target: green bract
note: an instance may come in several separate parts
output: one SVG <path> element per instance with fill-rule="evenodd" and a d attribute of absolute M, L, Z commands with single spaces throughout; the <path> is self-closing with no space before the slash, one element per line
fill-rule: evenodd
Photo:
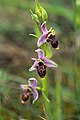
<path fill-rule="evenodd" d="M 47 58 L 51 58 L 52 56 L 52 52 L 50 46 L 49 47 L 48 43 L 44 43 L 41 47 L 42 49 L 45 53 L 47 57 Z"/>

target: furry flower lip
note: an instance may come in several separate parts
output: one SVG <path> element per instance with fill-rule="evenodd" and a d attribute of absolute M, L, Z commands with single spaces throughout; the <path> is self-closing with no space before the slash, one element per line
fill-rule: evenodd
<path fill-rule="evenodd" d="M 30 67 L 29 71 L 37 70 L 39 76 L 42 78 L 46 75 L 46 68 L 49 67 L 57 67 L 58 65 L 54 62 L 51 60 L 46 57 L 48 56 L 45 56 L 44 51 L 42 49 L 38 49 L 34 51 L 38 53 L 38 58 L 30 58 L 35 61 L 31 68 Z"/>
<path fill-rule="evenodd" d="M 41 30 L 43 34 L 41 35 L 37 42 L 37 46 L 39 47 L 46 42 L 50 42 L 51 46 L 57 50 L 59 49 L 58 43 L 58 39 L 57 41 L 56 38 L 54 30 L 53 31 L 51 27 L 48 31 L 46 25 L 46 20 L 41 26 Z"/>
<path fill-rule="evenodd" d="M 43 62 L 39 62 L 38 65 L 37 67 L 36 65 L 37 71 L 38 73 L 41 78 L 43 78 L 46 74 L 46 70 L 47 66 L 46 65 L 45 66 Z"/>
<path fill-rule="evenodd" d="M 33 97 L 33 102 L 31 103 L 35 104 L 34 103 L 38 98 L 38 93 L 36 89 L 38 83 L 36 79 L 37 78 L 29 78 L 28 83 L 28 85 L 20 84 L 21 89 L 22 87 L 23 92 L 22 96 L 21 94 L 22 103 L 26 103 L 30 98 L 32 95 Z"/>

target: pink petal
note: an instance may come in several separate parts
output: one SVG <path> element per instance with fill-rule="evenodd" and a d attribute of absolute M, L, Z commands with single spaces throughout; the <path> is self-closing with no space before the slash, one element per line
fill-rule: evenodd
<path fill-rule="evenodd" d="M 42 49 L 38 49 L 34 51 L 38 53 L 38 58 L 43 59 L 45 57 L 44 52 Z"/>
<path fill-rule="evenodd" d="M 53 61 L 46 58 L 44 60 L 44 64 L 48 67 L 58 67 L 58 65 L 54 62 Z"/>
<path fill-rule="evenodd" d="M 46 27 L 46 21 L 41 25 L 41 29 L 43 33 L 47 33 L 48 31 Z"/>
<path fill-rule="evenodd" d="M 38 98 L 38 94 L 37 90 L 33 90 L 33 98 L 34 96 L 33 105 L 34 103 Z"/>
<path fill-rule="evenodd" d="M 38 82 L 36 79 L 37 78 L 30 78 L 28 81 L 29 84 L 28 85 L 33 88 L 35 88 L 37 86 Z"/>
<path fill-rule="evenodd" d="M 20 84 L 20 86 L 23 90 L 27 89 L 27 85 Z"/>
<path fill-rule="evenodd" d="M 29 70 L 30 71 L 36 70 L 36 67 L 38 63 L 38 61 L 37 59 Z"/>
<path fill-rule="evenodd" d="M 38 48 L 39 47 L 46 42 L 47 36 L 47 34 L 42 34 L 38 40 L 37 43 Z"/>

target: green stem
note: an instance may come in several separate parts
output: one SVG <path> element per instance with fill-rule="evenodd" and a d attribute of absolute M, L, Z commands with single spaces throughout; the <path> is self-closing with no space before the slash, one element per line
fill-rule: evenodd
<path fill-rule="evenodd" d="M 42 90 L 44 91 L 42 91 L 44 103 L 45 106 L 46 116 L 47 114 L 46 119 L 53 120 L 52 114 L 51 111 L 51 106 L 50 102 L 48 98 L 48 80 L 47 73 L 46 75 L 42 80 Z"/>
<path fill-rule="evenodd" d="M 62 95 L 61 91 L 62 87 L 61 86 L 62 74 L 60 70 L 58 68 L 55 73 L 55 79 L 56 83 L 55 90 L 55 103 L 54 107 L 55 113 L 55 117 L 56 119 L 54 120 L 63 120 L 62 109 Z"/>
<path fill-rule="evenodd" d="M 47 77 L 46 75 L 43 79 L 42 77 L 42 88 L 47 98 L 48 96 L 48 84 Z"/>

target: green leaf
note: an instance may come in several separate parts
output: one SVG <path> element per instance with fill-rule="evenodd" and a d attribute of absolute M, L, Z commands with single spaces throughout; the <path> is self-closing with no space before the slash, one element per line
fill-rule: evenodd
<path fill-rule="evenodd" d="M 49 103 L 50 103 L 50 101 L 47 97 L 43 91 L 42 93 L 45 100 L 46 101 Z"/>
<path fill-rule="evenodd" d="M 44 9 L 39 3 L 38 0 L 35 0 L 35 12 L 37 15 L 41 23 L 42 23 L 48 19 L 48 17 L 47 13 Z"/>
<path fill-rule="evenodd" d="M 38 23 L 36 22 L 40 22 L 38 20 L 38 18 L 36 14 L 32 14 L 34 13 L 30 10 L 32 18 L 34 22 L 35 32 L 37 37 L 39 38 L 41 34 L 40 30 L 39 29 Z"/>
<path fill-rule="evenodd" d="M 52 56 L 52 52 L 50 46 L 49 47 L 48 43 L 44 43 L 41 47 L 42 49 L 45 53 L 48 58 L 51 58 Z"/>

